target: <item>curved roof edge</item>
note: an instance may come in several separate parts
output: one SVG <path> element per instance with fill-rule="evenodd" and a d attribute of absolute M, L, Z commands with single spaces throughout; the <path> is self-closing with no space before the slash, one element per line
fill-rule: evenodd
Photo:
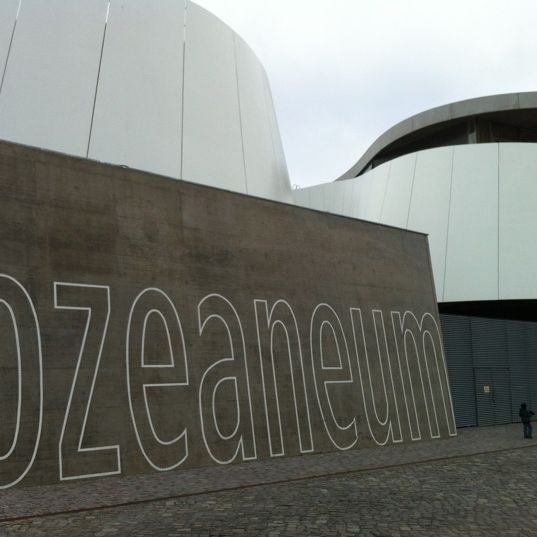
<path fill-rule="evenodd" d="M 377 154 L 391 144 L 403 137 L 427 127 L 453 120 L 487 113 L 537 108 L 537 92 L 521 92 L 486 96 L 464 100 L 433 108 L 410 117 L 400 122 L 379 136 L 356 163 L 345 173 L 335 181 L 357 177 Z"/>

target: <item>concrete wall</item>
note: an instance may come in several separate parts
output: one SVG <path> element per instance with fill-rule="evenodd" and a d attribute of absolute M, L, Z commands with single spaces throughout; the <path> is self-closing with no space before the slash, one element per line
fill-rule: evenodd
<path fill-rule="evenodd" d="M 455 433 L 426 238 L 422 235 L 106 165 L 1 142 L 0 151 L 0 487 L 83 479 L 94 476 L 131 474 L 364 447 L 445 437 Z"/>
<path fill-rule="evenodd" d="M 116 0 L 1 0 L 0 7 L 0 138 L 6 140 L 138 169 L 276 200 L 292 202 L 291 189 L 268 81 L 263 67 L 248 45 L 219 19 L 194 3 L 183 0 Z"/>

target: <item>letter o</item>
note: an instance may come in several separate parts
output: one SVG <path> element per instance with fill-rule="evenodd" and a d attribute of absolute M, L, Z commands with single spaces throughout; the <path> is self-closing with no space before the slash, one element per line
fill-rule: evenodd
<path fill-rule="evenodd" d="M 21 458 L 17 453 L 21 445 L 30 446 L 31 455 L 25 468 L 13 479 L 0 482 L 0 489 L 7 489 L 19 483 L 26 475 L 34 463 L 40 441 L 43 417 L 43 372 L 41 342 L 39 324 L 35 308 L 30 296 L 24 287 L 14 278 L 5 274 L 0 274 L 0 303 L 7 311 L 11 319 L 17 352 L 17 372 L 18 376 L 17 403 L 17 420 L 14 436 L 10 448 L 6 453 L 0 454 L 0 466 L 7 466 L 12 457 Z M 27 430 L 27 438 L 21 438 L 21 421 L 32 424 Z M 38 377 L 36 383 L 32 382 L 28 383 L 27 379 L 32 377 L 32 373 Z M 38 398 L 34 397 L 37 390 Z M 8 474 L 10 470 L 1 473 Z"/>

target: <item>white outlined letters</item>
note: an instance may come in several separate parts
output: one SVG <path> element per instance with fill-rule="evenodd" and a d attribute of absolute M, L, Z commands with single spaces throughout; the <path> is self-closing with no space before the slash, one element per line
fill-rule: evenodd
<path fill-rule="evenodd" d="M 87 318 L 66 409 L 58 446 L 59 472 L 61 481 L 117 474 L 121 473 L 120 445 L 113 445 L 94 447 L 83 447 L 85 433 L 103 349 L 107 333 L 110 315 L 110 290 L 109 286 L 89 285 L 74 283 L 54 282 L 54 308 L 62 310 L 87 311 Z M 82 394 L 89 390 L 89 394 L 86 398 Z M 79 410 L 72 412 L 72 406 Z"/>
<path fill-rule="evenodd" d="M 226 336 L 227 356 L 215 362 L 207 368 L 201 380 L 199 390 L 199 409 L 203 439 L 210 457 L 219 464 L 232 463 L 241 451 L 243 460 L 252 460 L 257 458 L 257 454 L 248 369 L 243 328 L 241 321 L 233 304 L 220 294 L 211 294 L 202 299 L 198 305 L 199 335 L 203 336 L 211 321 L 216 321 L 224 327 Z M 218 390 L 223 383 L 231 383 L 234 391 L 235 415 L 235 422 L 230 433 L 224 433 L 218 420 L 216 404 Z M 214 441 L 219 444 L 218 457 L 213 446 Z"/>
<path fill-rule="evenodd" d="M 267 300 L 255 300 L 254 302 L 262 382 L 269 447 L 271 456 L 281 456 L 285 455 L 284 435 L 282 431 L 282 426 L 280 400 L 276 370 L 281 369 L 290 374 L 292 392 L 300 452 L 305 453 L 314 451 L 310 415 L 304 369 L 302 350 L 296 317 L 290 305 L 284 300 L 277 300 L 269 312 Z M 280 368 L 276 367 L 275 346 L 275 337 L 277 327 L 285 335 L 287 360 L 289 368 Z M 283 365 L 285 361 L 285 355 L 277 362 Z"/>
<path fill-rule="evenodd" d="M 402 443 L 402 436 L 398 405 L 389 353 L 383 314 L 381 310 L 373 310 L 372 314 L 374 326 L 377 352 L 377 361 L 373 364 L 369 356 L 361 309 L 351 308 L 350 312 L 360 381 L 365 413 L 369 430 L 374 441 L 380 446 L 386 445 L 390 437 L 393 443 Z M 374 377 L 382 382 L 382 396 L 384 400 L 385 412 L 383 416 L 379 416 L 379 409 L 377 408 L 378 382 L 374 383 Z M 361 365 L 364 360 L 366 365 Z M 371 374 L 373 369 L 376 374 Z"/>
<path fill-rule="evenodd" d="M 35 307 L 29 295 L 25 289 L 16 279 L 4 274 L 0 274 L 0 307 L 3 311 L 3 317 L 9 321 L 5 324 L 12 326 L 16 352 L 17 364 L 17 412 L 15 429 L 10 447 L 6 452 L 0 454 L 0 464 L 9 470 L 2 471 L 3 478 L 0 482 L 0 489 L 4 489 L 14 486 L 22 480 L 33 465 L 40 442 L 43 417 L 43 370 L 40 329 Z M 10 477 L 9 464 L 11 458 L 27 460 L 27 464 L 23 470 L 18 469 L 14 475 Z M 23 422 L 28 425 L 21 428 Z"/>
<path fill-rule="evenodd" d="M 162 397 L 166 390 L 189 386 L 187 354 L 182 327 L 176 307 L 166 293 L 156 288 L 147 288 L 138 294 L 131 307 L 128 320 L 126 342 L 126 367 L 129 407 L 136 437 L 143 455 L 152 468 L 158 471 L 168 471 L 178 467 L 189 457 L 187 427 L 185 427 L 171 438 L 163 439 L 155 426 L 150 404 L 151 394 Z M 166 363 L 149 361 L 147 357 L 146 338 L 150 321 L 161 328 L 158 333 L 165 350 L 161 351 L 167 356 Z M 181 415 L 180 408 L 175 411 L 169 410 L 168 420 Z M 168 379 L 161 378 L 168 373 Z M 173 382 L 169 377 L 173 373 Z M 163 409 L 168 406 L 162 403 Z"/>
<path fill-rule="evenodd" d="M 439 327 L 431 314 L 425 312 L 420 322 L 412 311 L 406 311 L 402 318 L 400 312 L 392 311 L 391 315 L 398 358 L 401 382 L 405 393 L 410 391 L 412 407 L 409 406 L 405 396 L 405 403 L 412 440 L 421 440 L 420 417 L 418 410 L 424 408 L 431 438 L 439 438 L 441 434 L 440 430 L 437 403 L 443 406 L 446 425 L 450 436 L 456 436 L 455 425 L 445 359 L 443 355 Z M 432 356 L 428 349 L 433 351 Z M 414 360 L 414 366 L 410 363 Z"/>
<path fill-rule="evenodd" d="M 343 395 L 334 390 L 330 396 L 329 389 L 332 385 L 340 387 L 345 384 L 353 384 L 353 378 L 347 341 L 340 319 L 332 307 L 327 304 L 319 304 L 315 309 L 312 315 L 310 329 L 310 337 L 311 355 L 316 394 L 324 425 L 327 433 L 334 446 L 341 450 L 351 449 L 357 442 L 358 438 L 356 416 L 347 424 L 340 425 L 331 400 Z M 327 365 L 326 356 L 323 352 L 324 344 L 323 339 L 329 335 L 333 338 L 336 350 L 337 365 Z M 345 360 L 342 359 L 342 353 Z"/>
<path fill-rule="evenodd" d="M 50 453 L 58 457 L 60 481 L 121 474 L 128 453 L 130 467 L 138 471 L 143 459 L 155 471 L 168 471 L 183 465 L 226 464 L 269 457 L 354 448 L 362 438 L 376 445 L 457 435 L 438 317 L 428 312 L 418 317 L 411 311 L 390 311 L 392 327 L 386 332 L 385 310 L 348 307 L 344 325 L 334 308 L 326 303 L 317 304 L 309 318 L 309 349 L 292 306 L 284 299 L 239 299 L 250 315 L 245 325 L 233 303 L 221 294 L 209 294 L 198 302 L 196 315 L 182 323 L 173 300 L 156 286 L 144 289 L 131 301 L 133 295 L 117 297 L 122 315 L 113 319 L 110 286 L 52 281 L 53 302 L 40 299 L 45 314 L 49 373 L 46 377 L 49 402 L 44 403 L 41 334 L 35 306 L 25 288 L 13 277 L 0 273 L 0 389 L 2 397 L 0 432 L 0 490 L 17 485 L 32 469 L 41 443 L 39 469 L 50 462 Z M 47 430 L 49 438 L 42 438 L 44 409 L 59 410 L 58 431 Z M 195 359 L 195 369 L 188 371 L 187 343 Z M 352 330 L 354 356 L 351 361 L 348 340 Z M 125 369 L 115 360 L 119 352 L 125 360 Z"/>

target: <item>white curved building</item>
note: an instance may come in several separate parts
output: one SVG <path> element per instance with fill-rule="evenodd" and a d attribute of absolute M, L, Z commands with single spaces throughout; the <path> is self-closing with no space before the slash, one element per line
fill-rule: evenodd
<path fill-rule="evenodd" d="M 0 5 L 0 139 L 128 167 L 271 199 L 291 201 L 290 185 L 268 81 L 263 67 L 246 43 L 215 16 L 193 3 L 183 0 L 45 0 L 1 0 Z"/>
<path fill-rule="evenodd" d="M 430 110 L 405 120 L 382 135 L 346 174 L 336 182 L 295 191 L 295 200 L 299 205 L 412 230 L 428 233 L 439 309 L 443 314 L 444 336 L 458 425 L 487 424 L 518 420 L 518 406 L 522 400 L 537 405 L 537 256 L 535 233 L 537 226 L 537 92 L 486 97 L 455 103 Z"/>
<path fill-rule="evenodd" d="M 527 120 L 536 113 L 537 93 L 489 97 L 456 103 L 422 113 L 399 124 L 380 137 L 351 170 L 337 182 L 297 191 L 294 196 L 300 205 L 422 232 L 429 233 L 438 302 L 537 299 L 537 280 L 529 268 L 537 266 L 537 251 L 534 247 L 534 230 L 537 225 L 537 144 L 518 141 L 516 131 L 522 129 L 525 139 L 537 139 L 537 122 L 533 124 Z M 493 128 L 504 129 L 494 139 Z"/>

